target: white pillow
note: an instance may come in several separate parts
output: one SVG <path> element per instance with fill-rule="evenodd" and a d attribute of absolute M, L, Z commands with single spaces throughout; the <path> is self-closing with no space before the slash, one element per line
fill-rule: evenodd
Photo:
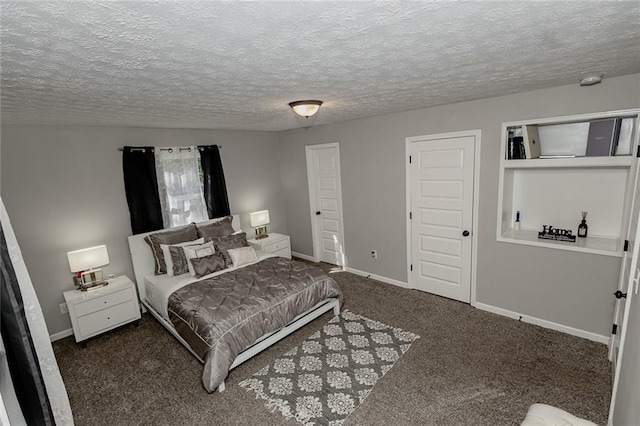
<path fill-rule="evenodd" d="M 211 241 L 200 245 L 196 245 L 184 246 L 183 249 L 188 266 L 190 275 L 192 276 L 196 276 L 196 274 L 190 259 L 203 257 L 215 254 L 215 250 L 214 243 Z"/>
<path fill-rule="evenodd" d="M 257 254 L 252 246 L 230 249 L 227 252 L 233 263 L 234 268 L 258 261 Z"/>
<path fill-rule="evenodd" d="M 200 238 L 195 240 L 181 243 L 173 244 L 160 244 L 160 247 L 163 253 L 167 269 L 167 276 L 174 276 L 173 266 L 173 262 L 169 247 L 172 246 L 178 247 L 182 247 L 187 245 L 200 244 L 204 243 L 204 238 Z"/>

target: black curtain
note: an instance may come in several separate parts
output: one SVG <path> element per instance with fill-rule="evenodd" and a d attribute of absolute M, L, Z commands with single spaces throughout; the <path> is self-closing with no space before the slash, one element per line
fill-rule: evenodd
<path fill-rule="evenodd" d="M 201 162 L 204 180 L 203 191 L 209 217 L 211 219 L 230 215 L 230 211 L 224 175 L 219 149 L 217 145 L 199 146 L 201 157 Z"/>
<path fill-rule="evenodd" d="M 157 183 L 154 152 L 153 147 L 134 147 L 124 146 L 123 151 L 123 170 L 126 196 L 129 209 L 133 235 L 162 229 L 164 227 Z"/>
<path fill-rule="evenodd" d="M 55 425 L 55 419 L 52 411 L 37 355 L 25 314 L 22 295 L 9 253 L 3 230 L 0 226 L 0 330 L 5 348 L 7 361 L 16 396 L 19 402 L 25 420 L 28 425 Z"/>

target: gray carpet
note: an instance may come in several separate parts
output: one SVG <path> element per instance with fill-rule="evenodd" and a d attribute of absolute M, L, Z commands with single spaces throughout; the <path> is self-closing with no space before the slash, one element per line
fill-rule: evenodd
<path fill-rule="evenodd" d="M 344 272 L 332 274 L 344 292 L 345 300 L 344 308 L 360 315 L 411 331 L 421 336 L 411 348 L 377 384 L 365 401 L 349 417 L 347 425 L 519 425 L 531 403 L 544 403 L 556 406 L 601 425 L 606 424 L 611 387 L 610 367 L 606 346 L 478 310 L 468 305 L 414 290 L 407 290 Z M 202 366 L 152 317 L 144 315 L 139 327 L 126 326 L 91 341 L 85 350 L 77 346 L 71 337 L 54 343 L 54 349 L 69 396 L 76 425 L 296 425 L 296 423 L 266 409 L 262 400 L 238 386 L 239 382 L 250 377 L 261 368 L 295 346 L 328 322 L 332 314 L 328 313 L 232 371 L 227 379 L 227 391 L 208 395 L 201 383 Z"/>

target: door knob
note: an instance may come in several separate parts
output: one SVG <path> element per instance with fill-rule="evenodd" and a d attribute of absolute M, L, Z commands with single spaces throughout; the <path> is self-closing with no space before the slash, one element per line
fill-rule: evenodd
<path fill-rule="evenodd" d="M 626 300 L 627 296 L 627 293 L 622 293 L 622 291 L 618 290 L 614 293 L 614 296 L 618 299 L 625 298 Z"/>
<path fill-rule="evenodd" d="M 315 215 L 316 214 L 317 215 L 321 215 L 321 212 L 320 211 L 316 211 Z"/>
<path fill-rule="evenodd" d="M 468 230 L 464 230 L 462 233 L 463 236 L 466 237 L 470 235 L 470 232 Z"/>

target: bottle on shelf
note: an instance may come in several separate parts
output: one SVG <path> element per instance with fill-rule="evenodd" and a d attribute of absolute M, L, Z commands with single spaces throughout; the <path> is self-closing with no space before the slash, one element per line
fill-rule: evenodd
<path fill-rule="evenodd" d="M 516 215 L 516 219 L 514 223 L 514 230 L 516 231 L 520 231 L 521 226 L 520 219 L 520 211 L 517 211 Z"/>
<path fill-rule="evenodd" d="M 588 231 L 588 226 L 586 222 L 587 211 L 582 211 L 581 214 L 582 214 L 582 218 L 581 222 L 578 227 L 578 231 L 577 236 L 583 238 L 587 237 Z"/>

